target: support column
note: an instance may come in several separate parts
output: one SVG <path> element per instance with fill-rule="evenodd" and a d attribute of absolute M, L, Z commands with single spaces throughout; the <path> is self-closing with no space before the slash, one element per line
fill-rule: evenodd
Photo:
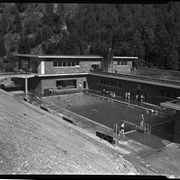
<path fill-rule="evenodd" d="M 29 78 L 25 77 L 25 93 L 27 96 L 28 92 L 28 79 Z"/>

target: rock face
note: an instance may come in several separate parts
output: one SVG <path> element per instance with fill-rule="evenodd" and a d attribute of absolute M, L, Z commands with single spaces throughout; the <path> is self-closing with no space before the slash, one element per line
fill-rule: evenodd
<path fill-rule="evenodd" d="M 43 174 L 47 173 L 52 174 L 125 174 L 123 175 L 132 174 L 138 174 L 138 173 L 134 166 L 120 155 L 103 147 L 92 139 L 73 128 L 73 125 L 69 125 L 59 118 L 51 115 L 37 107 L 33 109 L 17 100 L 0 89 L 0 174 Z"/>

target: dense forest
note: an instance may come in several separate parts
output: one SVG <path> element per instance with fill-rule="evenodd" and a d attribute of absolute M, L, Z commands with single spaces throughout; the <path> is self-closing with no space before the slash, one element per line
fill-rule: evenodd
<path fill-rule="evenodd" d="M 180 70 L 180 2 L 169 2 L 165 4 L 73 4 L 41 3 L 0 3 L 0 69 L 12 70 L 13 66 L 13 60 L 12 53 L 16 52 L 21 53 L 41 54 L 82 55 L 101 55 L 106 58 L 110 47 L 114 56 L 139 56 L 138 66 L 175 70 Z"/>

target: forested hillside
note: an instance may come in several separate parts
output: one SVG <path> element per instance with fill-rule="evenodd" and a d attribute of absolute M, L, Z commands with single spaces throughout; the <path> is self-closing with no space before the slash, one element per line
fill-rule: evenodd
<path fill-rule="evenodd" d="M 0 46 L 1 68 L 11 69 L 13 67 L 12 60 L 12 52 L 38 54 L 60 54 L 87 55 L 89 54 L 106 56 L 110 47 L 114 55 L 121 56 L 139 56 L 139 63 L 138 65 L 165 69 L 180 70 L 180 2 L 170 2 L 166 4 L 65 4 L 21 3 L 0 3 Z"/>

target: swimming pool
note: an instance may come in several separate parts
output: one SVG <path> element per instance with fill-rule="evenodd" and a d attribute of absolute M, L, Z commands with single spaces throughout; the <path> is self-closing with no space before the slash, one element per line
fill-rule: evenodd
<path fill-rule="evenodd" d="M 144 109 L 137 107 L 134 106 L 130 104 L 126 104 L 120 103 L 110 99 L 111 98 L 107 99 L 102 97 L 96 97 L 91 95 L 83 94 L 67 94 L 69 95 L 64 95 L 44 98 L 45 102 L 50 102 L 57 106 L 62 107 L 68 110 L 85 117 L 99 123 L 111 128 L 113 128 L 114 124 L 116 124 L 116 122 L 119 126 L 123 120 L 130 122 L 134 124 L 139 124 L 142 119 L 141 120 L 141 115 L 143 114 L 146 122 L 149 123 L 155 123 L 162 122 L 166 121 L 166 116 L 161 114 L 155 115 L 157 116 L 150 114 L 152 113 L 148 112 Z"/>

